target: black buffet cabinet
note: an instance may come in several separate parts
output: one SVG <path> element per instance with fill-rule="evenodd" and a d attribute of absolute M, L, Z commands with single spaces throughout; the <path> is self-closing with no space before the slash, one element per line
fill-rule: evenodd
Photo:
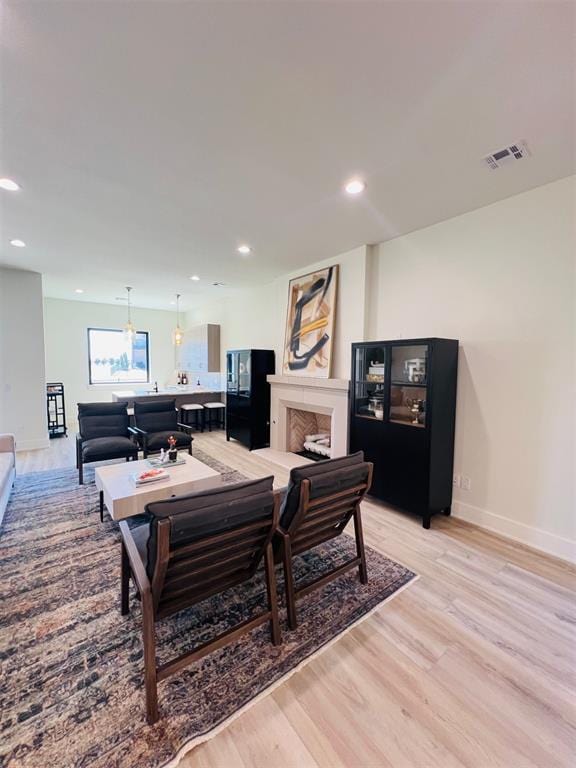
<path fill-rule="evenodd" d="M 364 450 L 366 459 L 374 463 L 373 483 L 370 494 L 390 504 L 422 516 L 424 528 L 429 528 L 431 515 L 437 512 L 451 513 L 458 354 L 458 340 L 437 338 L 357 343 L 352 345 L 352 360 L 349 451 Z"/>
<path fill-rule="evenodd" d="M 227 351 L 227 390 L 226 413 L 226 439 L 235 438 L 251 450 L 270 446 L 270 387 L 266 377 L 275 372 L 275 364 L 274 351 L 250 349 Z"/>

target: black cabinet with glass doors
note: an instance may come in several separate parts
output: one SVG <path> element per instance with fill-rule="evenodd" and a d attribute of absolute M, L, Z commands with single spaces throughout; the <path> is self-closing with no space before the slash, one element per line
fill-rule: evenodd
<path fill-rule="evenodd" d="M 366 459 L 375 463 L 371 494 L 390 504 L 422 516 L 424 528 L 429 528 L 431 516 L 436 512 L 451 513 L 458 354 L 458 340 L 436 338 L 418 339 L 356 343 L 352 345 L 352 360 L 349 445 L 351 453 L 363 449 Z"/>
<path fill-rule="evenodd" d="M 267 380 L 267 375 L 275 373 L 274 351 L 249 349 L 228 351 L 227 360 L 226 437 L 238 440 L 251 450 L 268 447 L 270 438 L 270 386 Z"/>

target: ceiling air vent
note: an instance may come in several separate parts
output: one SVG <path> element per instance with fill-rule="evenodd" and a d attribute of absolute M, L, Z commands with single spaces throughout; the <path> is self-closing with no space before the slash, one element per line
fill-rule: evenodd
<path fill-rule="evenodd" d="M 531 156 L 526 141 L 520 141 L 485 157 L 484 161 L 491 170 L 496 170 L 504 166 L 523 159 L 523 158 Z"/>

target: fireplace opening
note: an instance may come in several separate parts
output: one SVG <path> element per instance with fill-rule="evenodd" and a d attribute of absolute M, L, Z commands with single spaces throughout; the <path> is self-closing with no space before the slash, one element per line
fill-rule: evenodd
<path fill-rule="evenodd" d="M 332 452 L 331 415 L 299 409 L 288 408 L 287 450 L 296 454 L 315 461 L 325 460 L 331 458 Z"/>

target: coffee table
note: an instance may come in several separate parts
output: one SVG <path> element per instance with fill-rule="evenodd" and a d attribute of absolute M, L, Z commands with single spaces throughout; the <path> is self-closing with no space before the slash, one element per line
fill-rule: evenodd
<path fill-rule="evenodd" d="M 154 501 L 164 500 L 171 497 L 209 489 L 220 485 L 222 478 L 218 472 L 191 456 L 185 454 L 185 463 L 172 467 L 168 465 L 169 478 L 147 484 L 136 486 L 131 479 L 131 475 L 151 468 L 147 460 L 125 462 L 95 468 L 95 483 L 100 495 L 100 515 L 102 521 L 105 506 L 113 520 L 121 520 L 143 513 L 146 505 Z"/>

